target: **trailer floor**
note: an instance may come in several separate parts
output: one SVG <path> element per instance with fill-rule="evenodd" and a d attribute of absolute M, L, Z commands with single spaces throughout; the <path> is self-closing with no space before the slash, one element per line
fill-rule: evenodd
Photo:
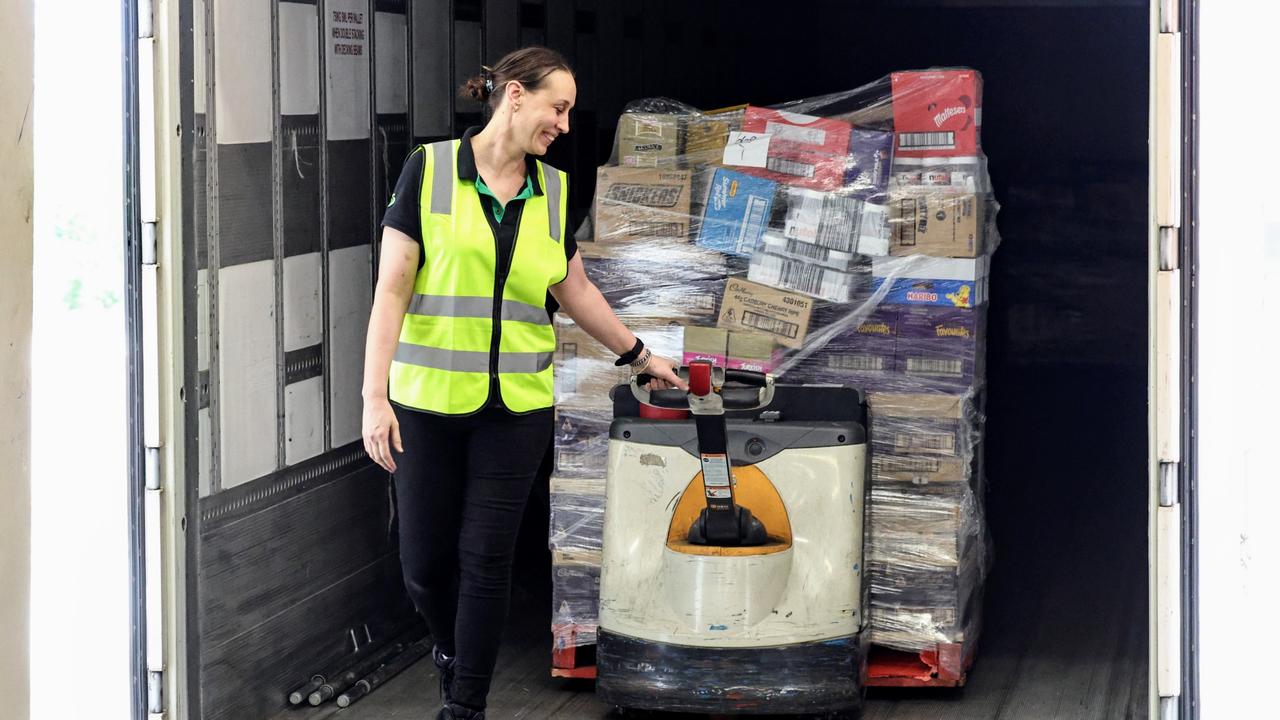
<path fill-rule="evenodd" d="M 1108 382 L 1106 378 L 1056 378 L 1050 391 L 1045 380 L 1032 375 L 1010 380 L 1008 394 L 990 396 L 991 442 L 1001 437 L 1017 449 L 998 453 L 1006 467 L 991 466 L 991 476 L 1004 480 L 988 494 L 988 512 L 995 537 L 996 559 L 987 587 L 983 636 L 966 686 L 959 689 L 871 689 L 865 720 L 1048 720 L 1138 719 L 1147 717 L 1147 628 L 1145 492 L 1141 460 L 1131 449 L 1144 447 L 1142 416 L 1121 408 L 1143 402 L 1132 381 Z M 490 698 L 491 720 L 582 720 L 611 717 L 611 709 L 596 700 L 591 683 L 550 678 L 550 613 L 545 595 L 518 590 Z M 430 720 L 438 706 L 434 666 L 424 660 L 351 708 L 340 710 L 334 706 L 281 713 L 277 720 Z M 1070 421 L 1099 396 L 1110 398 L 1110 407 L 1086 426 Z M 1027 409 L 1026 396 L 1038 396 L 1043 413 Z M 1061 438 L 1072 438 L 1065 449 Z"/>

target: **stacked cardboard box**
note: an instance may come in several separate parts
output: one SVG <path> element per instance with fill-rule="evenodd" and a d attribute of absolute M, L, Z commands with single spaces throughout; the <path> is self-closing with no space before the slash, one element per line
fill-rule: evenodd
<path fill-rule="evenodd" d="M 872 641 L 899 649 L 936 649 L 937 644 L 975 641 L 987 558 L 981 454 L 986 318 L 996 211 L 980 143 L 981 77 L 969 69 L 897 73 L 872 86 L 778 109 L 747 106 L 705 113 L 664 100 L 633 103 L 621 119 L 612 162 L 598 170 L 592 237 L 579 241 L 586 271 L 616 312 L 655 352 L 675 358 L 774 373 L 783 382 L 842 383 L 869 390 L 871 463 L 866 561 L 870 587 Z M 558 320 L 556 452 L 552 500 L 556 622 L 580 626 L 576 643 L 592 636 L 595 606 L 584 599 L 598 581 L 599 539 L 611 415 L 610 389 L 629 376 L 612 363 L 616 357 L 567 320 Z"/>

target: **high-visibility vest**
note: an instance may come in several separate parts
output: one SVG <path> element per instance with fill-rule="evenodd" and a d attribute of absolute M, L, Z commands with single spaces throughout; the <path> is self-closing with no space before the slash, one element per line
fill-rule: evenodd
<path fill-rule="evenodd" d="M 543 194 L 530 196 L 519 210 L 518 229 L 505 282 L 497 277 L 497 241 L 471 182 L 458 179 L 455 165 L 460 140 L 438 142 L 424 147 L 420 208 L 424 260 L 417 274 L 390 370 L 390 398 L 400 405 L 446 415 L 463 415 L 480 411 L 489 401 L 491 379 L 496 376 L 503 404 L 516 414 L 552 407 L 554 400 L 552 361 L 556 336 L 544 305 L 548 288 L 566 278 L 567 264 L 563 242 L 567 203 L 567 174 L 541 162 L 536 163 Z"/>

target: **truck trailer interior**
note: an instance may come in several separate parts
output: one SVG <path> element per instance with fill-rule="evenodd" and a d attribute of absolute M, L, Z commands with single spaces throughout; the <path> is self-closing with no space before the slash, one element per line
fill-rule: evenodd
<path fill-rule="evenodd" d="M 183 693 L 189 717 L 205 720 L 428 717 L 437 707 L 433 667 L 423 661 L 349 710 L 287 710 L 289 687 L 350 650 L 353 627 L 411 613 L 400 578 L 388 477 L 366 458 L 360 440 L 362 359 L 381 213 L 406 153 L 415 145 L 456 136 L 482 120 L 479 107 L 456 96 L 461 81 L 517 46 L 542 43 L 562 52 L 575 67 L 579 92 L 569 134 L 554 143 L 547 160 L 570 173 L 571 207 L 580 220 L 590 210 L 596 168 L 609 157 L 619 116 L 628 101 L 666 96 L 700 108 L 781 102 L 852 89 L 902 69 L 974 67 L 985 80 L 982 141 L 999 203 L 1002 244 L 991 270 L 985 442 L 988 516 L 994 552 L 976 661 L 962 689 L 872 689 L 867 718 L 1144 718 L 1152 705 L 1149 594 L 1148 358 L 1150 6 L 1146 1 L 816 0 L 793 4 L 754 0 L 540 0 L 180 0 L 169 28 L 174 68 L 181 220 L 170 251 L 181 272 L 174 289 L 175 425 L 185 428 L 177 455 L 184 491 L 174 520 L 183 526 Z M 613 710 L 595 700 L 590 683 L 550 677 L 550 556 L 547 549 L 547 488 L 539 484 L 522 529 L 510 628 L 490 703 L 493 718 L 605 718 Z"/>

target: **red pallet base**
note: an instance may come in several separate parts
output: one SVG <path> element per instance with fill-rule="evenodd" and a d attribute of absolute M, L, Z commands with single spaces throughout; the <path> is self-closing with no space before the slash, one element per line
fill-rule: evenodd
<path fill-rule="evenodd" d="M 974 646 L 961 643 L 939 643 L 934 649 L 917 652 L 905 652 L 873 645 L 869 658 L 867 686 L 872 687 L 963 687 L 975 658 Z"/>
<path fill-rule="evenodd" d="M 579 625 L 560 625 L 552 627 L 553 633 L 552 664 L 551 673 L 552 677 L 587 679 L 595 679 L 597 674 L 595 664 L 580 664 L 585 656 L 594 660 L 594 653 L 585 653 L 586 648 L 594 649 L 594 645 L 580 645 L 578 639 Z"/>

